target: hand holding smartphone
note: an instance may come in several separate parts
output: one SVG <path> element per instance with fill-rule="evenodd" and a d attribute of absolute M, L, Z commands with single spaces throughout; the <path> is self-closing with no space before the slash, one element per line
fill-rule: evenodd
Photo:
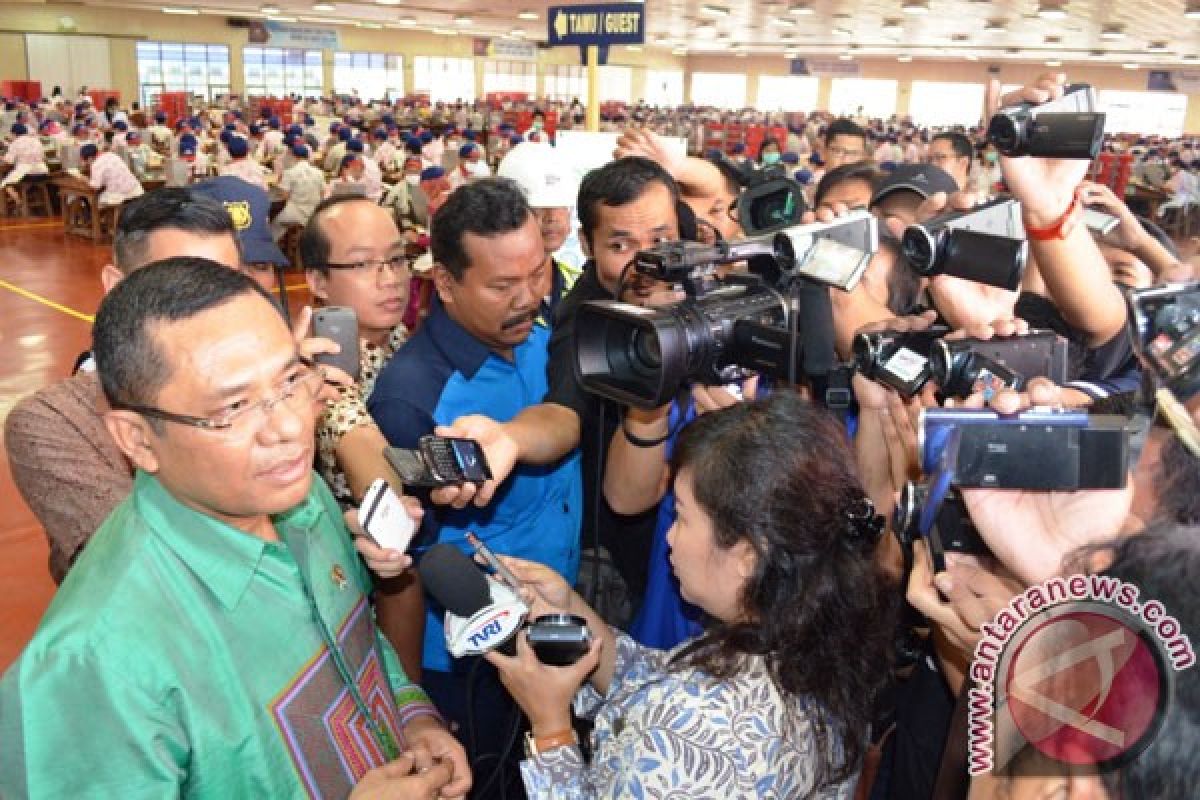
<path fill-rule="evenodd" d="M 381 548 L 404 552 L 410 543 L 416 528 L 414 521 L 401 501 L 385 480 L 381 478 L 373 482 L 367 490 L 358 511 L 358 521 L 366 535 Z"/>
<path fill-rule="evenodd" d="M 430 434 L 420 438 L 417 450 L 389 447 L 384 450 L 385 457 L 406 486 L 437 488 L 471 483 L 481 485 L 493 477 L 482 447 L 473 439 L 441 437 Z"/>
<path fill-rule="evenodd" d="M 313 312 L 312 329 L 313 335 L 335 341 L 341 349 L 337 354 L 319 354 L 315 356 L 316 363 L 336 367 L 344 371 L 357 383 L 360 378 L 360 368 L 359 337 L 357 316 L 352 308 L 339 306 L 319 307 Z"/>

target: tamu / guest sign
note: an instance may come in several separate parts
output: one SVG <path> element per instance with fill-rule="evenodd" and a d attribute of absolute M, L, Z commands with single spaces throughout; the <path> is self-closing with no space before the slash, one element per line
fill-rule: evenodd
<path fill-rule="evenodd" d="M 559 6 L 549 7 L 547 15 L 549 45 L 606 46 L 620 44 L 642 44 L 645 39 L 645 6 L 640 3 L 613 3 L 611 4 Z"/>

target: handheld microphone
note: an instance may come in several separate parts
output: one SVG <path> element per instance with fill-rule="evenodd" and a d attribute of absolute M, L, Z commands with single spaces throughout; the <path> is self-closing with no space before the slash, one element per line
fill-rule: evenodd
<path fill-rule="evenodd" d="M 425 588 L 446 610 L 444 623 L 447 649 L 456 658 L 468 655 L 480 655 L 494 649 L 512 657 L 516 651 L 515 634 L 521 628 L 529 609 L 513 590 L 487 576 L 458 548 L 447 542 L 431 546 L 416 568 Z"/>

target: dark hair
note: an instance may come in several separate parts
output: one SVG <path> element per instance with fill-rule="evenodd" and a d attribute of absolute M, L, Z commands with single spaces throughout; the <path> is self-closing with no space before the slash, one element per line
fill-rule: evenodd
<path fill-rule="evenodd" d="M 825 173 L 818 184 L 814 196 L 814 207 L 818 207 L 827 193 L 837 186 L 852 180 L 867 181 L 873 189 L 876 181 L 881 180 L 882 174 L 873 161 L 865 160 L 842 165 Z"/>
<path fill-rule="evenodd" d="M 1200 525 L 1200 460 L 1187 449 L 1180 438 L 1172 433 L 1161 448 L 1157 479 L 1155 483 L 1158 487 L 1158 518 L 1188 525 Z"/>
<path fill-rule="evenodd" d="M 845 780 L 855 771 L 864 753 L 874 698 L 886 679 L 891 650 L 893 597 L 875 568 L 872 555 L 878 537 L 850 521 L 867 503 L 843 429 L 830 414 L 790 391 L 778 390 L 765 399 L 701 416 L 683 430 L 670 463 L 674 473 L 690 468 L 696 502 L 711 517 L 716 545 L 726 549 L 745 539 L 756 551 L 756 565 L 743 590 L 742 603 L 749 620 L 718 623 L 677 653 L 675 662 L 726 679 L 738 671 L 747 655 L 762 655 L 775 685 L 785 697 L 811 700 L 819 711 L 812 720 L 823 765 L 817 769 L 817 788 Z"/>
<path fill-rule="evenodd" d="M 887 249 L 894 253 L 894 260 L 887 277 L 886 284 L 888 292 L 887 307 L 895 315 L 902 316 L 911 315 L 921 299 L 921 276 L 908 264 L 899 240 L 892 236 L 881 232 L 879 239 L 879 249 Z"/>
<path fill-rule="evenodd" d="M 756 160 L 761 161 L 764 150 L 770 145 L 774 145 L 779 152 L 783 153 L 783 148 L 780 142 L 773 137 L 768 136 L 764 138 L 760 145 L 756 156 Z"/>
<path fill-rule="evenodd" d="M 323 231 L 321 223 L 326 212 L 335 207 L 354 202 L 374 202 L 362 194 L 350 194 L 348 195 L 334 195 L 323 200 L 317 205 L 301 233 L 298 245 L 301 261 L 305 268 L 315 270 L 324 275 L 329 275 L 328 263 L 333 245 Z"/>
<path fill-rule="evenodd" d="M 123 273 L 127 275 L 145 265 L 148 239 L 153 233 L 166 229 L 178 230 L 203 236 L 215 236 L 228 235 L 238 244 L 237 234 L 230 214 L 219 201 L 209 196 L 183 188 L 162 188 L 142 195 L 126 202 L 121 208 L 113 239 L 113 257 L 115 266 Z"/>
<path fill-rule="evenodd" d="M 598 206 L 620 207 L 639 200 L 651 184 L 660 183 L 668 189 L 672 206 L 680 200 L 679 188 L 672 176 L 657 162 L 637 155 L 613 161 L 587 174 L 581 183 L 577 203 L 577 210 L 583 239 L 593 246 L 592 236 L 598 222 Z"/>
<path fill-rule="evenodd" d="M 864 143 L 866 142 L 866 134 L 861 127 L 852 120 L 848 118 L 843 117 L 835 120 L 829 125 L 824 134 L 824 144 L 829 145 L 836 136 L 841 135 L 854 136 L 863 139 Z"/>
<path fill-rule="evenodd" d="M 954 132 L 941 132 L 932 137 L 931 141 L 944 140 L 949 142 L 956 156 L 964 158 L 971 159 L 974 153 L 974 149 L 969 138 L 962 133 Z"/>
<path fill-rule="evenodd" d="M 151 404 L 171 374 L 171 359 L 158 346 L 152 328 L 156 323 L 186 320 L 244 294 L 256 293 L 269 303 L 271 299 L 254 281 L 237 270 L 205 258 L 176 257 L 160 260 L 134 272 L 119 282 L 104 298 L 97 313 L 93 329 L 93 352 L 105 396 L 113 407 L 129 404 Z"/>
<path fill-rule="evenodd" d="M 463 185 L 449 194 L 445 202 L 432 217 L 430 228 L 431 250 L 433 261 L 443 267 L 457 280 L 461 280 L 470 263 L 464 244 L 464 235 L 468 233 L 487 238 L 516 231 L 526 224 L 532 214 L 524 193 L 514 181 L 505 178 L 491 177 Z"/>

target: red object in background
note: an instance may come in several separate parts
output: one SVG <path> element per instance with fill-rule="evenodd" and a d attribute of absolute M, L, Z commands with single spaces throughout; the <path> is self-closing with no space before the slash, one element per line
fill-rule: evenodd
<path fill-rule="evenodd" d="M 1132 173 L 1133 157 L 1130 153 L 1115 154 L 1110 152 L 1100 153 L 1098 158 L 1092 163 L 1089 173 L 1090 179 L 1107 186 L 1120 198 L 1124 198 L 1126 189 Z"/>
<path fill-rule="evenodd" d="M 188 116 L 189 110 L 189 103 L 191 96 L 188 92 L 178 91 L 163 92 L 158 95 L 157 108 L 167 113 L 166 125 L 173 129 L 177 121 Z"/>
<path fill-rule="evenodd" d="M 0 82 L 0 95 L 9 99 L 21 99 L 31 103 L 39 102 L 43 96 L 40 81 L 17 80 L 5 80 Z"/>
<path fill-rule="evenodd" d="M 285 126 L 292 117 L 294 102 L 289 98 L 255 97 L 249 99 L 249 106 L 255 119 L 261 118 L 263 109 L 268 110 L 268 117 L 278 117 Z"/>
<path fill-rule="evenodd" d="M 505 102 L 516 103 L 523 103 L 528 101 L 529 97 L 529 92 L 503 91 L 505 92 L 490 92 L 485 95 L 485 101 L 490 109 L 496 110 L 502 108 Z"/>
<path fill-rule="evenodd" d="M 515 128 L 520 135 L 526 136 L 532 127 L 533 117 L 533 111 L 519 111 L 516 116 L 516 121 Z M 558 117 L 557 111 L 552 110 L 543 112 L 544 118 L 544 124 L 543 133 L 553 141 L 556 134 Z"/>
<path fill-rule="evenodd" d="M 102 89 L 88 89 L 87 94 L 91 100 L 94 108 L 99 111 L 103 111 L 109 98 L 113 98 L 120 102 L 120 92 L 116 90 Z"/>

